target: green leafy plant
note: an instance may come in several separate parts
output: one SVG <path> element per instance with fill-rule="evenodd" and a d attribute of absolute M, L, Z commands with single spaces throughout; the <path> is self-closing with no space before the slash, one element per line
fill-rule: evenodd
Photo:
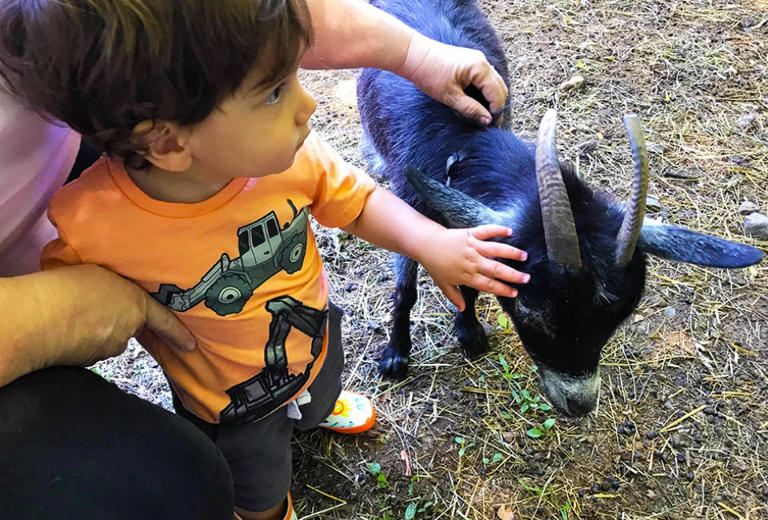
<path fill-rule="evenodd" d="M 497 452 L 491 458 L 485 457 L 484 456 L 482 460 L 484 465 L 495 464 L 499 462 L 503 457 L 502 454 Z"/>
<path fill-rule="evenodd" d="M 508 334 L 512 332 L 512 322 L 503 311 L 497 311 L 497 330 L 503 331 L 503 332 Z"/>
<path fill-rule="evenodd" d="M 376 477 L 377 481 L 377 487 L 381 489 L 388 487 L 388 482 L 386 476 L 381 471 L 381 465 L 377 462 L 366 463 L 366 465 L 371 474 Z"/>
<path fill-rule="evenodd" d="M 523 414 L 530 409 L 539 409 L 543 411 L 549 411 L 553 408 L 547 403 L 541 400 L 542 399 L 540 395 L 532 396 L 527 390 L 523 389 L 521 392 L 522 403 L 520 409 L 520 413 Z"/>
<path fill-rule="evenodd" d="M 413 520 L 417 515 L 426 511 L 432 504 L 431 502 L 426 502 L 423 506 L 419 507 L 417 502 L 412 502 L 408 504 L 408 505 L 404 514 L 404 520 Z"/>
<path fill-rule="evenodd" d="M 568 520 L 568 512 L 572 505 L 570 501 L 560 508 L 560 510 L 562 520 Z"/>
<path fill-rule="evenodd" d="M 458 436 L 455 438 L 455 442 L 460 446 L 458 453 L 459 457 L 463 456 L 466 452 L 466 450 L 467 450 L 475 444 L 473 443 L 466 444 L 465 438 Z"/>
<path fill-rule="evenodd" d="M 551 430 L 556 422 L 556 418 L 549 418 L 540 425 L 531 428 L 526 431 L 526 435 L 532 438 L 539 438 L 544 436 L 548 434 Z"/>
<path fill-rule="evenodd" d="M 524 375 L 512 373 L 509 365 L 504 356 L 500 354 L 498 359 L 503 371 L 503 376 L 508 382 L 510 393 L 516 404 L 520 405 L 520 413 L 523 414 L 531 409 L 536 410 L 551 411 L 552 407 L 542 399 L 541 395 L 534 396 L 526 389 L 522 388 L 518 380 L 524 378 Z M 535 365 L 531 365 L 531 373 L 535 373 L 538 369 Z"/>
<path fill-rule="evenodd" d="M 535 485 L 528 485 L 522 478 L 518 477 L 518 482 L 525 491 L 532 493 L 538 496 L 543 496 L 543 490 L 539 486 Z"/>

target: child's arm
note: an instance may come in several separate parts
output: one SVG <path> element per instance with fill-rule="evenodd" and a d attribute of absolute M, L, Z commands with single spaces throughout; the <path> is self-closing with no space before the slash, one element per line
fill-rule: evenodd
<path fill-rule="evenodd" d="M 505 258 L 523 261 L 528 257 L 525 252 L 506 244 L 484 241 L 493 237 L 511 235 L 511 230 L 502 226 L 494 225 L 479 226 L 471 229 L 448 229 L 420 214 L 394 195 L 382 188 L 377 187 L 369 196 L 361 213 L 356 220 L 341 229 L 379 246 L 409 256 L 424 266 L 444 294 L 460 310 L 464 310 L 464 300 L 457 286 L 463 285 L 501 296 L 517 297 L 517 290 L 499 280 L 520 284 L 527 283 L 531 277 L 489 257 Z"/>
<path fill-rule="evenodd" d="M 305 68 L 352 68 L 369 67 L 391 71 L 411 81 L 428 95 L 450 106 L 461 113 L 484 124 L 490 124 L 491 116 L 482 105 L 464 93 L 463 88 L 473 83 L 489 102 L 491 111 L 495 113 L 501 111 L 505 103 L 508 92 L 503 80 L 480 51 L 447 45 L 423 36 L 394 17 L 360 0 L 308 0 L 307 4 L 311 15 L 315 41 L 302 60 L 301 66 Z"/>

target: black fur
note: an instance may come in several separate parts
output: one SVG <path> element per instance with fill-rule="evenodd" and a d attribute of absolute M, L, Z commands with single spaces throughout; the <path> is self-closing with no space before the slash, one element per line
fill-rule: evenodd
<path fill-rule="evenodd" d="M 531 283 L 520 287 L 518 300 L 500 299 L 501 306 L 510 314 L 527 351 L 541 366 L 567 376 L 580 377 L 596 372 L 601 349 L 618 325 L 633 311 L 642 295 L 645 279 L 644 245 L 654 254 L 679 259 L 680 254 L 662 251 L 666 245 L 676 242 L 657 232 L 642 242 L 626 266 L 615 265 L 616 238 L 624 215 L 624 207 L 607 194 L 594 191 L 567 165 L 561 165 L 579 239 L 583 268 L 577 273 L 567 272 L 547 257 L 536 178 L 533 146 L 518 139 L 508 128 L 480 127 L 419 91 L 413 84 L 391 73 L 367 68 L 358 80 L 358 104 L 365 134 L 368 161 L 377 173 L 389 179 L 393 191 L 420 212 L 450 227 L 465 227 L 494 222 L 507 224 L 514 229 L 514 236 L 505 241 L 529 252 L 526 263 L 508 262 L 512 266 L 531 274 Z M 473 0 L 376 0 L 372 2 L 428 36 L 450 44 L 480 49 L 507 81 L 507 66 L 498 38 Z M 416 298 L 416 271 L 411 260 L 401 260 L 397 270 L 393 334 L 379 366 L 384 374 L 400 379 L 405 376 L 410 348 L 409 314 Z M 463 289 L 468 308 L 455 318 L 458 337 L 466 357 L 475 357 L 489 348 L 474 311 L 475 290 Z M 727 242 L 738 249 L 718 248 L 718 252 L 748 255 L 737 260 L 707 257 L 708 265 L 728 265 L 759 261 L 761 254 L 756 249 Z M 583 402 L 578 409 L 589 411 L 593 403 Z M 710 237 L 696 234 L 708 245 Z"/>

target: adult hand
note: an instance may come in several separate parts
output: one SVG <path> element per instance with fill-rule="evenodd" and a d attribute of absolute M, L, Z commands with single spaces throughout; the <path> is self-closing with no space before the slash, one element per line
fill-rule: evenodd
<path fill-rule="evenodd" d="M 477 87 L 489 103 L 491 112 L 496 113 L 502 110 L 506 101 L 508 90 L 502 78 L 487 60 L 484 54 L 477 50 L 447 45 L 428 38 L 416 32 L 412 37 L 402 69 L 398 74 L 410 80 L 429 96 L 453 108 L 465 116 L 487 125 L 492 121 L 492 114 L 477 101 L 464 93 L 464 88 L 470 85 Z"/>
<path fill-rule="evenodd" d="M 4 318 L 0 330 L 0 386 L 32 371 L 55 365 L 86 365 L 122 353 L 129 338 L 147 332 L 154 333 L 168 345 L 181 351 L 191 351 L 196 345 L 191 334 L 171 311 L 154 300 L 141 288 L 125 279 L 100 267 L 92 265 L 77 265 L 11 278 L 0 278 L 0 313 Z"/>
<path fill-rule="evenodd" d="M 460 311 L 464 311 L 465 303 L 458 286 L 463 285 L 504 297 L 515 298 L 519 291 L 506 283 L 525 284 L 530 280 L 530 275 L 516 270 L 492 258 L 504 258 L 524 262 L 527 258 L 526 252 L 504 243 L 487 241 L 492 238 L 510 236 L 512 232 L 509 228 L 498 225 L 482 225 L 468 229 L 446 229 L 434 235 L 428 244 L 422 249 L 423 253 L 417 260 L 427 271 L 444 294 Z"/>

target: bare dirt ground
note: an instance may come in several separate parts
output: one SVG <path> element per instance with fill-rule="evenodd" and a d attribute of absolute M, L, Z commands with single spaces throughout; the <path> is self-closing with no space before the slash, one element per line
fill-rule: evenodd
<path fill-rule="evenodd" d="M 768 263 L 735 272 L 651 260 L 646 293 L 633 317 L 622 326 L 603 351 L 601 401 L 596 411 L 580 421 L 559 416 L 544 406 L 534 371 L 515 334 L 491 297 L 482 299 L 477 309 L 493 332 L 492 353 L 471 364 L 461 358 L 452 331 L 452 310 L 426 277 L 420 281 L 420 299 L 412 314 L 414 346 L 410 377 L 400 385 L 379 380 L 374 358 L 388 340 L 391 282 L 388 254 L 335 230 L 319 230 L 318 238 L 332 282 L 332 299 L 347 311 L 344 321 L 347 355 L 346 386 L 374 395 L 380 416 L 375 432 L 347 438 L 321 431 L 300 435 L 294 444 L 294 495 L 300 517 L 336 519 L 646 519 L 759 519 L 768 517 Z M 635 111 L 642 118 L 652 153 L 650 195 L 659 201 L 651 211 L 667 221 L 767 248 L 768 244 L 744 237 L 738 207 L 746 199 L 768 212 L 768 3 L 764 0 L 716 1 L 604 0 L 481 0 L 481 4 L 504 41 L 511 72 L 512 128 L 532 140 L 541 116 L 549 106 L 559 109 L 559 148 L 590 183 L 626 199 L 630 189 L 631 159 L 621 125 L 622 114 Z M 355 71 L 305 73 L 306 84 L 320 100 L 313 127 L 350 161 L 362 167 L 354 93 Z M 97 370 L 123 387 L 167 407 L 171 404 L 162 375 L 147 355 L 134 343 L 123 356 L 100 364 Z M 585 77 L 584 88 L 566 91 L 558 86 L 576 74 Z"/>

